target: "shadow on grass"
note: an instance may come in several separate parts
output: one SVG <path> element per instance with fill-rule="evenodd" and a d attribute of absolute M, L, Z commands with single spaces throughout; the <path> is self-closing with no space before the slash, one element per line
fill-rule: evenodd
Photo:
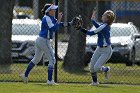
<path fill-rule="evenodd" d="M 72 83 L 68 84 L 70 83 L 66 84 L 68 83 L 61 84 L 63 83 L 57 83 L 60 85 L 48 85 L 45 83 L 37 83 L 33 85 L 35 85 L 45 87 L 52 87 L 56 86 L 54 87 L 59 86 L 64 86 L 69 87 L 65 85 L 70 85 L 72 87 L 93 87 L 106 88 L 114 88 L 114 87 L 108 84 L 101 84 L 97 86 L 91 86 L 87 84 L 83 84 L 79 83 L 81 84 L 77 83 L 78 84 L 74 83 L 75 84 Z"/>
<path fill-rule="evenodd" d="M 96 87 L 105 88 L 115 88 L 113 86 L 106 84 L 101 84 Z"/>
<path fill-rule="evenodd" d="M 90 72 L 84 68 L 77 68 L 79 67 L 75 68 L 66 68 L 65 66 L 65 69 L 62 65 L 61 69 L 63 69 L 63 71 L 68 73 L 78 75 L 83 75 L 91 73 Z"/>
<path fill-rule="evenodd" d="M 49 87 L 58 86 L 60 85 L 49 85 L 46 83 L 35 83 L 34 85 L 46 87 L 48 86 Z"/>

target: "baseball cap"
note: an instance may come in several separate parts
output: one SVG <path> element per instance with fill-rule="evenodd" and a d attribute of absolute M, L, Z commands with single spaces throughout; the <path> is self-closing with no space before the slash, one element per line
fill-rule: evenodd
<path fill-rule="evenodd" d="M 58 7 L 58 5 L 55 5 L 53 4 L 45 10 L 46 13 L 50 11 L 51 10 L 56 10 Z"/>
<path fill-rule="evenodd" d="M 52 7 L 50 8 L 56 10 L 58 7 L 58 5 L 51 5 Z"/>

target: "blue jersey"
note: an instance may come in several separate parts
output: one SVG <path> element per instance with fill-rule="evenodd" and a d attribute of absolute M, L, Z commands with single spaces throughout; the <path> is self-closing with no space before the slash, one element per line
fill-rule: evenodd
<path fill-rule="evenodd" d="M 64 24 L 63 23 L 59 23 L 58 25 L 57 20 L 54 16 L 47 15 L 43 15 L 45 16 L 42 18 L 41 28 L 41 32 L 40 30 L 39 36 L 47 39 L 52 39 L 54 35 L 53 36 L 54 32 L 58 31 L 59 27 L 60 27 Z"/>
<path fill-rule="evenodd" d="M 98 35 L 97 46 L 107 46 L 111 45 L 110 36 L 110 26 L 106 23 L 104 23 L 100 25 L 93 20 L 92 21 L 93 25 L 97 28 L 94 30 L 90 30 L 82 29 L 80 30 L 88 35 L 96 35 L 97 34 Z"/>

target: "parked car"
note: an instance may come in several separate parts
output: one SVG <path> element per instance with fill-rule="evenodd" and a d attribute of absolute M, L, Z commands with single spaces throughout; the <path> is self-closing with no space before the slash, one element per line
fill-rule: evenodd
<path fill-rule="evenodd" d="M 18 7 L 20 6 L 15 6 L 13 10 L 13 18 L 18 19 L 34 19 L 33 10 L 32 8 L 26 6 Z"/>
<path fill-rule="evenodd" d="M 17 19 L 33 19 L 34 17 L 30 15 L 25 14 L 22 12 L 18 13 L 15 17 Z"/>
<path fill-rule="evenodd" d="M 40 26 L 41 22 L 40 20 L 26 19 L 13 19 L 12 22 L 12 58 L 14 62 L 26 62 L 30 61 L 33 57 L 35 52 L 35 45 L 34 47 L 35 41 L 36 39 L 40 30 Z"/>
<path fill-rule="evenodd" d="M 111 26 L 111 39 L 113 51 L 112 58 L 111 56 L 110 62 L 126 62 L 124 63 L 128 66 L 132 66 L 135 63 L 140 64 L 140 34 L 137 28 L 134 24 L 130 22 L 128 23 L 113 23 Z M 86 49 L 85 60 L 85 64 L 86 66 L 89 62 L 96 48 L 97 36 L 87 36 L 86 41 Z"/>

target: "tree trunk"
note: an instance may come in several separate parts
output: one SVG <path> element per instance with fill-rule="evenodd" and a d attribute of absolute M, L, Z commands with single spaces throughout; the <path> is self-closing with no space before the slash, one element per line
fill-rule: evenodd
<path fill-rule="evenodd" d="M 64 58 L 64 61 L 63 66 L 64 70 L 70 72 L 74 72 L 74 73 L 78 71 L 79 73 L 79 71 L 83 71 L 85 66 L 84 65 L 84 57 L 85 53 L 86 39 L 86 35 L 79 31 L 76 31 L 72 26 L 71 29 L 68 30 L 72 33 L 70 33 L 70 39 L 68 43 L 69 43 L 66 55 Z M 90 17 L 92 13 L 92 9 L 94 8 L 93 3 L 82 0 L 68 0 L 68 19 L 72 19 L 74 17 L 79 15 L 79 13 L 82 17 L 84 21 L 84 26 L 87 27 L 89 26 L 90 21 Z M 89 5 L 91 5 L 92 4 L 91 8 Z M 88 6 L 90 7 L 87 7 Z"/>
<path fill-rule="evenodd" d="M 0 0 L 0 5 L 1 3 L 0 8 L 0 13 L 1 11 L 0 16 L 0 65 L 5 65 L 9 66 L 12 62 L 11 57 L 11 39 L 12 29 L 12 25 L 13 9 L 15 1 L 13 0 Z"/>

